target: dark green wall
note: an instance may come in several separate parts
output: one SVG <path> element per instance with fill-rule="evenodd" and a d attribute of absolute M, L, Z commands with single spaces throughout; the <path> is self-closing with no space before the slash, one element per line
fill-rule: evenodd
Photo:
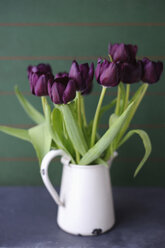
<path fill-rule="evenodd" d="M 94 61 L 96 65 L 97 56 L 106 56 L 108 43 L 121 42 L 136 44 L 139 46 L 138 56 L 147 56 L 154 60 L 165 60 L 165 1 L 156 0 L 89 0 L 46 0 L 0 0 L 0 124 L 8 125 L 27 128 L 33 124 L 28 118 L 19 105 L 13 91 L 14 85 L 17 84 L 31 102 L 40 109 L 40 99 L 30 94 L 26 71 L 27 65 L 42 62 L 51 64 L 55 73 L 60 71 L 69 70 L 73 58 L 77 58 L 78 62 Z M 119 155 L 112 167 L 112 180 L 114 185 L 136 185 L 165 186 L 165 157 L 164 153 L 165 141 L 165 74 L 163 74 L 160 82 L 150 87 L 141 106 L 138 111 L 132 124 L 132 127 L 141 128 L 145 130 L 149 133 L 153 147 L 152 155 L 137 178 L 133 179 L 132 175 L 140 159 L 143 155 L 143 147 L 138 137 L 134 137 L 119 151 Z M 40 177 L 38 164 L 33 149 L 31 145 L 4 134 L 0 133 L 0 185 L 38 185 L 42 183 Z M 86 103 L 88 106 L 88 118 L 91 117 L 95 108 L 100 88 L 95 81 L 94 90 L 90 97 L 86 97 Z M 59 184 L 61 172 L 61 167 L 57 162 L 56 166 L 51 166 L 52 176 L 55 184 Z M 105 102 L 114 97 L 116 89 L 109 91 L 106 97 Z M 105 131 L 107 116 L 102 121 L 101 132 Z M 135 84 L 133 91 L 137 86 Z"/>

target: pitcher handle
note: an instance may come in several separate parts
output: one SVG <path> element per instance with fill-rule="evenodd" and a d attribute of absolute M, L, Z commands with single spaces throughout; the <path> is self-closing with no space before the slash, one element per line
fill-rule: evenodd
<path fill-rule="evenodd" d="M 60 206 L 64 206 L 63 202 L 61 202 L 60 198 L 57 192 L 51 182 L 49 178 L 48 171 L 49 165 L 53 158 L 55 158 L 57 156 L 61 156 L 65 158 L 64 160 L 68 162 L 69 164 L 70 158 L 63 150 L 51 150 L 45 155 L 42 161 L 41 166 L 40 173 L 43 181 L 48 191 L 56 203 L 56 204 Z"/>

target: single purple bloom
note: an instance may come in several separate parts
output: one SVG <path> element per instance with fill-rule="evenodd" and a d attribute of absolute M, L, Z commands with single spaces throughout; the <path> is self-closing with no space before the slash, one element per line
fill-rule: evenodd
<path fill-rule="evenodd" d="M 134 63 L 126 63 L 128 62 L 122 63 L 120 65 L 120 70 L 121 80 L 123 83 L 127 83 L 129 84 L 133 83 L 138 82 L 141 80 L 142 74 L 142 62 L 140 61 L 138 61 Z"/>
<path fill-rule="evenodd" d="M 54 81 L 54 77 L 52 73 L 52 71 L 50 65 L 44 64 L 40 64 L 36 66 L 29 66 L 28 69 L 28 77 L 30 85 L 31 93 L 37 96 L 43 96 L 48 95 L 48 83 L 52 85 L 53 81 Z"/>
<path fill-rule="evenodd" d="M 106 68 L 107 69 L 110 63 L 109 61 L 105 59 L 102 61 L 102 60 L 100 57 L 97 62 L 97 64 L 95 72 L 96 79 L 99 83 L 100 81 L 100 76 L 103 72 Z"/>
<path fill-rule="evenodd" d="M 163 70 L 163 63 L 159 61 L 157 62 L 151 61 L 147 58 L 143 58 L 142 60 L 143 70 L 142 81 L 150 84 L 157 83 L 155 82 L 159 81 L 161 74 Z"/>
<path fill-rule="evenodd" d="M 77 90 L 81 92 L 83 94 L 88 94 L 90 93 L 92 89 L 92 85 L 94 73 L 94 65 L 92 62 L 89 68 L 89 66 L 88 63 L 80 64 L 80 65 L 76 62 L 78 61 L 73 61 L 69 72 L 69 78 L 71 78 L 76 82 Z"/>
<path fill-rule="evenodd" d="M 109 44 L 108 49 L 108 51 L 110 55 L 112 58 L 113 62 L 118 62 L 116 61 L 123 62 L 133 62 L 135 59 L 138 47 L 135 45 L 120 43 L 121 44 L 116 43 L 114 44 Z"/>
<path fill-rule="evenodd" d="M 97 64 L 97 66 L 95 72 L 96 79 L 98 82 L 100 84 L 106 87 L 113 87 L 118 85 L 120 81 L 120 77 L 119 64 L 113 62 L 109 62 L 109 61 L 104 59 L 103 61 L 103 63 L 99 57 Z"/>
<path fill-rule="evenodd" d="M 63 72 L 65 73 L 60 73 L 56 74 L 55 79 L 53 85 L 49 84 L 48 85 L 48 89 L 49 95 L 52 101 L 56 104 L 66 104 L 74 99 L 76 95 L 76 83 L 74 80 L 70 79 L 68 73 Z"/>

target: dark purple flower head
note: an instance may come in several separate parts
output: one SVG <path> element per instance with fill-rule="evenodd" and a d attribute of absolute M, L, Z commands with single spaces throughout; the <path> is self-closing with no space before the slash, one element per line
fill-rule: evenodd
<path fill-rule="evenodd" d="M 116 44 L 109 44 L 108 49 L 108 51 L 110 55 L 112 58 L 113 62 L 118 62 L 116 61 L 125 62 L 131 62 L 135 60 L 136 55 L 138 47 L 135 45 L 120 43 L 121 44 L 114 43 Z"/>
<path fill-rule="evenodd" d="M 163 63 L 159 61 L 157 62 L 150 61 L 148 58 L 143 58 L 142 62 L 143 68 L 143 70 L 142 81 L 146 82 L 150 84 L 156 83 L 160 78 L 161 74 L 163 70 Z"/>
<path fill-rule="evenodd" d="M 60 73 L 56 74 L 55 79 L 53 84 L 52 86 L 49 82 L 48 87 L 48 92 L 51 99 L 55 104 L 66 104 L 74 99 L 76 95 L 76 83 L 74 80 L 70 79 L 68 73 L 64 72 L 65 73 Z"/>
<path fill-rule="evenodd" d="M 106 87 L 113 87 L 119 84 L 120 80 L 120 76 L 119 65 L 118 63 L 110 62 L 108 60 L 104 59 L 103 62 L 99 57 L 97 64 L 97 66 L 95 72 L 96 79 L 98 82 L 100 84 Z"/>
<path fill-rule="evenodd" d="M 129 84 L 133 83 L 138 82 L 141 80 L 142 74 L 142 62 L 140 61 L 138 61 L 134 63 L 126 63 L 128 62 L 122 63 L 120 65 L 120 70 L 121 80 L 123 83 L 127 83 Z"/>
<path fill-rule="evenodd" d="M 73 79 L 76 83 L 77 90 L 80 91 L 81 91 L 82 94 L 86 94 L 90 93 L 92 89 L 92 85 L 94 73 L 94 65 L 92 62 L 90 68 L 88 64 L 89 63 L 80 64 L 80 65 L 76 62 L 78 61 L 73 61 L 71 66 L 69 74 L 69 78 Z"/>
<path fill-rule="evenodd" d="M 32 94 L 39 96 L 43 96 L 48 95 L 48 83 L 52 85 L 53 81 L 54 81 L 54 77 L 52 73 L 52 71 L 50 65 L 44 64 L 40 64 L 36 66 L 29 66 L 28 69 L 28 80 L 29 78 L 30 87 Z"/>
<path fill-rule="evenodd" d="M 60 82 L 64 84 L 66 84 L 68 82 L 69 74 L 66 72 L 59 72 L 61 73 L 57 73 L 55 76 L 55 80 L 56 82 Z"/>

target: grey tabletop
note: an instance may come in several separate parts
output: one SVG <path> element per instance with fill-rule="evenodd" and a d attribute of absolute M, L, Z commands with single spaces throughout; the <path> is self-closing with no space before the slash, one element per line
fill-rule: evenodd
<path fill-rule="evenodd" d="M 75 236 L 60 230 L 56 223 L 57 207 L 44 187 L 0 187 L 0 247 L 13 247 L 18 248 L 22 247 L 27 248 L 49 248 L 53 247 L 58 248 L 127 248 L 165 248 L 165 189 L 157 188 L 114 188 L 113 191 L 116 216 L 116 224 L 112 230 L 99 236 L 85 237 Z"/>

